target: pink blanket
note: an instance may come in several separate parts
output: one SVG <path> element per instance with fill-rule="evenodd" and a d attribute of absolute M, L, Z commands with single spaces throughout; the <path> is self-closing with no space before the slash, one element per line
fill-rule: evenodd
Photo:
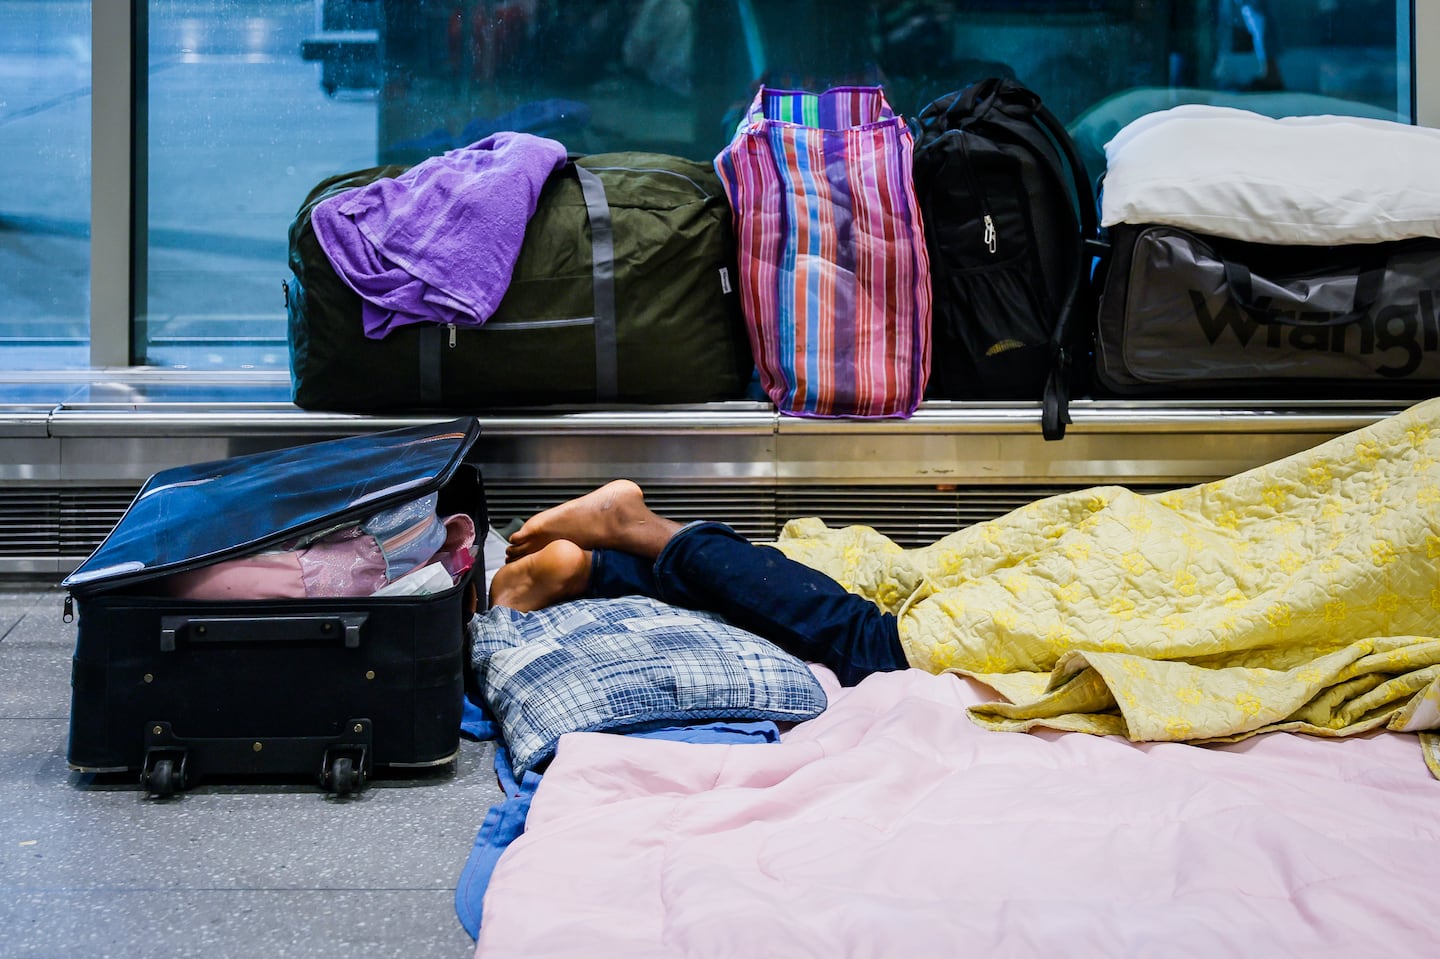
<path fill-rule="evenodd" d="M 964 707 L 990 696 L 967 680 L 912 671 L 872 676 L 850 691 L 827 683 L 831 707 L 772 745 L 695 745 L 600 734 L 567 735 L 535 796 L 525 833 L 502 856 L 488 888 L 477 958 L 717 957 L 1192 956 L 1341 956 L 1434 954 L 1440 944 L 1440 784 L 1428 772 L 1413 734 L 1387 733 L 1333 740 L 1278 733 L 1220 747 L 1146 744 L 1080 734 L 987 732 L 966 719 Z"/>

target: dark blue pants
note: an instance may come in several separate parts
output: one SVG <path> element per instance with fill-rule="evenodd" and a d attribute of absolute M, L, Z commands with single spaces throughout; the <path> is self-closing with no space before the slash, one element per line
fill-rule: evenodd
<path fill-rule="evenodd" d="M 601 548 L 593 551 L 589 596 L 602 598 L 641 594 L 679 606 L 717 613 L 731 623 L 763 637 L 800 658 L 830 667 L 844 685 L 853 685 L 870 673 L 907 668 L 895 618 L 868 600 L 848 592 L 828 576 L 788 558 L 774 548 L 754 545 L 720 522 L 689 524 L 673 537 L 653 564 L 630 554 Z"/>

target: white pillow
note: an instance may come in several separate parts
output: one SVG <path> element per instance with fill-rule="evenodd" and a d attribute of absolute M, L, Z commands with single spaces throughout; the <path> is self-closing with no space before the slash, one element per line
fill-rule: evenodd
<path fill-rule="evenodd" d="M 1440 131 L 1391 121 L 1333 115 L 1273 118 L 1235 108 L 1190 104 L 1141 116 L 1124 127 L 1106 145 L 1107 169 L 1103 184 L 1100 220 L 1105 227 L 1119 223 L 1168 225 L 1212 235 L 1260 243 L 1314 245 L 1373 243 L 1417 237 L 1440 237 Z"/>

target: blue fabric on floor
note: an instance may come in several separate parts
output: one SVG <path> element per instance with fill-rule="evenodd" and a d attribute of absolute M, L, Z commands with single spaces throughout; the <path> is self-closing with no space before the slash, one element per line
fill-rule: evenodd
<path fill-rule="evenodd" d="M 496 775 L 507 799 L 491 807 L 482 823 L 456 887 L 455 906 L 460 922 L 472 938 L 476 938 L 482 921 L 483 898 L 494 869 L 506 847 L 523 832 L 531 801 L 542 779 L 542 774 L 529 770 L 518 783 L 512 774 L 509 753 L 503 744 L 497 740 L 494 761 Z M 779 729 L 773 721 L 753 722 L 717 722 L 664 728 L 628 734 L 642 738 L 703 743 L 779 742 Z M 481 740 L 498 737 L 498 729 L 485 710 L 467 701 L 461 729 Z M 485 729 L 488 722 L 489 736 L 477 735 L 472 729 Z"/>
<path fill-rule="evenodd" d="M 487 708 L 474 702 L 468 696 L 464 699 L 461 722 L 461 732 L 478 741 L 487 741 L 500 739 L 499 725 Z"/>
<path fill-rule="evenodd" d="M 477 937 L 481 921 L 483 898 L 491 876 L 500 856 L 508 845 L 523 832 L 532 797 L 541 779 L 541 774 L 530 770 L 518 784 L 512 776 L 508 750 L 498 742 L 495 751 L 495 770 L 506 799 L 490 808 L 480 828 L 457 884 L 455 899 L 455 908 L 462 925 L 473 939 Z"/>

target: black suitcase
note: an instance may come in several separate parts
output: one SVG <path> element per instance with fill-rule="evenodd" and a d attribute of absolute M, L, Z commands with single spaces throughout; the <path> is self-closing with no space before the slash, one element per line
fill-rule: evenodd
<path fill-rule="evenodd" d="M 151 477 L 104 543 L 62 584 L 68 591 L 66 618 L 78 607 L 68 751 L 70 767 L 87 772 L 140 771 L 140 785 L 152 794 L 167 795 L 212 775 L 314 776 L 323 788 L 342 795 L 360 788 L 376 767 L 434 767 L 451 763 L 457 753 L 464 696 L 468 622 L 479 604 L 473 581 L 483 582 L 483 551 L 453 587 L 430 595 L 307 599 L 205 601 L 168 597 L 157 584 L 166 576 L 253 554 L 302 536 L 360 522 L 377 512 L 438 491 L 440 514 L 469 513 L 480 536 L 488 528 L 480 469 L 465 459 L 480 430 L 471 417 L 165 470 Z"/>
<path fill-rule="evenodd" d="M 1119 395 L 1147 395 L 1420 398 L 1440 391 L 1440 239 L 1417 239 L 1348 246 L 1284 246 L 1252 243 L 1199 234 L 1171 226 L 1119 224 L 1108 228 L 1111 242 L 1099 305 L 1095 347 L 1095 378 L 1100 389 Z"/>

